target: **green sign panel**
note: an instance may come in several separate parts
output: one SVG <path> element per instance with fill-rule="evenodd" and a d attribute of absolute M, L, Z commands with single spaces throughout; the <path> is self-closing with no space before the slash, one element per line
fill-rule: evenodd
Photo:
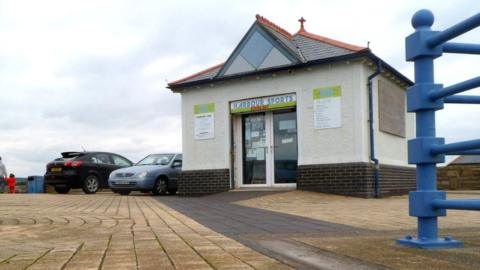
<path fill-rule="evenodd" d="M 313 89 L 313 99 L 320 99 L 336 97 L 341 97 L 341 86 L 338 85 L 336 86 L 325 87 Z"/>
<path fill-rule="evenodd" d="M 292 93 L 293 94 L 287 94 L 272 96 L 256 98 L 249 99 L 236 101 L 231 102 L 230 109 L 231 113 L 240 113 L 257 111 L 261 111 L 270 110 L 278 108 L 283 108 L 296 106 L 296 94 Z"/>
<path fill-rule="evenodd" d="M 198 114 L 211 113 L 215 112 L 215 103 L 210 103 L 206 104 L 200 104 L 194 105 L 194 114 Z"/>

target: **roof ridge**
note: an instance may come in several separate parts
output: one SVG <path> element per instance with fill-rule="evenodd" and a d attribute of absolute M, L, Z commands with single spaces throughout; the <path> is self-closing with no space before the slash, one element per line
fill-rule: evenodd
<path fill-rule="evenodd" d="M 211 71 L 215 69 L 224 65 L 225 63 L 226 62 L 221 62 L 223 63 L 218 64 L 190 75 L 186 77 L 176 80 L 172 82 L 168 83 L 168 85 L 172 85 L 180 83 L 190 79 L 206 73 Z"/>
<path fill-rule="evenodd" d="M 295 33 L 294 37 L 298 35 L 301 35 L 305 37 L 310 38 L 314 40 L 326 43 L 335 46 L 354 51 L 359 51 L 367 49 L 366 47 L 357 46 L 333 39 L 308 32 L 305 30 L 301 30 L 296 33 Z"/>
<path fill-rule="evenodd" d="M 258 14 L 255 16 L 257 21 L 263 25 L 268 27 L 287 37 L 287 38 L 292 39 L 293 37 L 294 36 L 283 28 L 274 23 L 266 18 Z"/>

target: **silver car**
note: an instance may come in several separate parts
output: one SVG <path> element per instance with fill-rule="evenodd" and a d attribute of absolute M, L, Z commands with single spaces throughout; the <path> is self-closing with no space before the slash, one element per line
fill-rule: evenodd
<path fill-rule="evenodd" d="M 177 174 L 181 171 L 182 163 L 182 154 L 178 153 L 170 153 L 168 154 L 151 154 L 144 158 L 136 164 L 134 166 L 120 169 L 113 171 L 109 176 L 108 184 L 112 191 L 123 195 L 127 195 L 132 191 L 152 192 L 155 195 L 166 194 L 167 192 L 172 195 L 176 193 L 177 189 Z"/>

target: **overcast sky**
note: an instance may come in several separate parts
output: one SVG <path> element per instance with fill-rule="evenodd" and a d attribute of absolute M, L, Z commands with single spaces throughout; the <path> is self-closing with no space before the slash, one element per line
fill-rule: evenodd
<path fill-rule="evenodd" d="M 0 0 L 0 154 L 9 171 L 21 176 L 44 173 L 46 163 L 59 156 L 61 151 L 78 150 L 99 150 L 119 153 L 136 162 L 149 153 L 181 150 L 180 96 L 166 89 L 166 81 L 172 81 L 205 68 L 225 61 L 255 19 L 255 14 L 261 14 L 291 32 L 296 32 L 299 27 L 298 19 L 303 15 L 306 19 L 306 31 L 362 46 L 369 41 L 373 52 L 412 79 L 413 65 L 404 61 L 404 37 L 412 32 L 410 21 L 412 14 L 420 8 L 430 8 L 436 16 L 435 29 L 442 29 L 480 11 L 479 0 L 439 1 L 298 1 L 137 1 L 85 1 L 43 1 Z M 480 138 L 480 106 L 460 106 L 456 105 L 438 114 L 438 135 L 447 137 L 447 141 Z M 479 75 L 479 56 L 448 55 L 437 61 L 436 80 L 447 85 Z M 462 37 L 459 41 L 480 43 L 480 28 Z"/>

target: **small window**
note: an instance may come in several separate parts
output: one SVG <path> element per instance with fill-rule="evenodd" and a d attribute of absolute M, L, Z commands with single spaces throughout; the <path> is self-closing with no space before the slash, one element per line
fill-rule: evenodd
<path fill-rule="evenodd" d="M 96 163 L 99 164 L 112 164 L 112 162 L 110 160 L 109 156 L 106 154 L 97 154 L 93 157 L 96 159 Z"/>
<path fill-rule="evenodd" d="M 129 161 L 122 157 L 116 155 L 112 155 L 113 161 L 115 165 L 123 167 L 131 166 L 131 163 Z"/>

